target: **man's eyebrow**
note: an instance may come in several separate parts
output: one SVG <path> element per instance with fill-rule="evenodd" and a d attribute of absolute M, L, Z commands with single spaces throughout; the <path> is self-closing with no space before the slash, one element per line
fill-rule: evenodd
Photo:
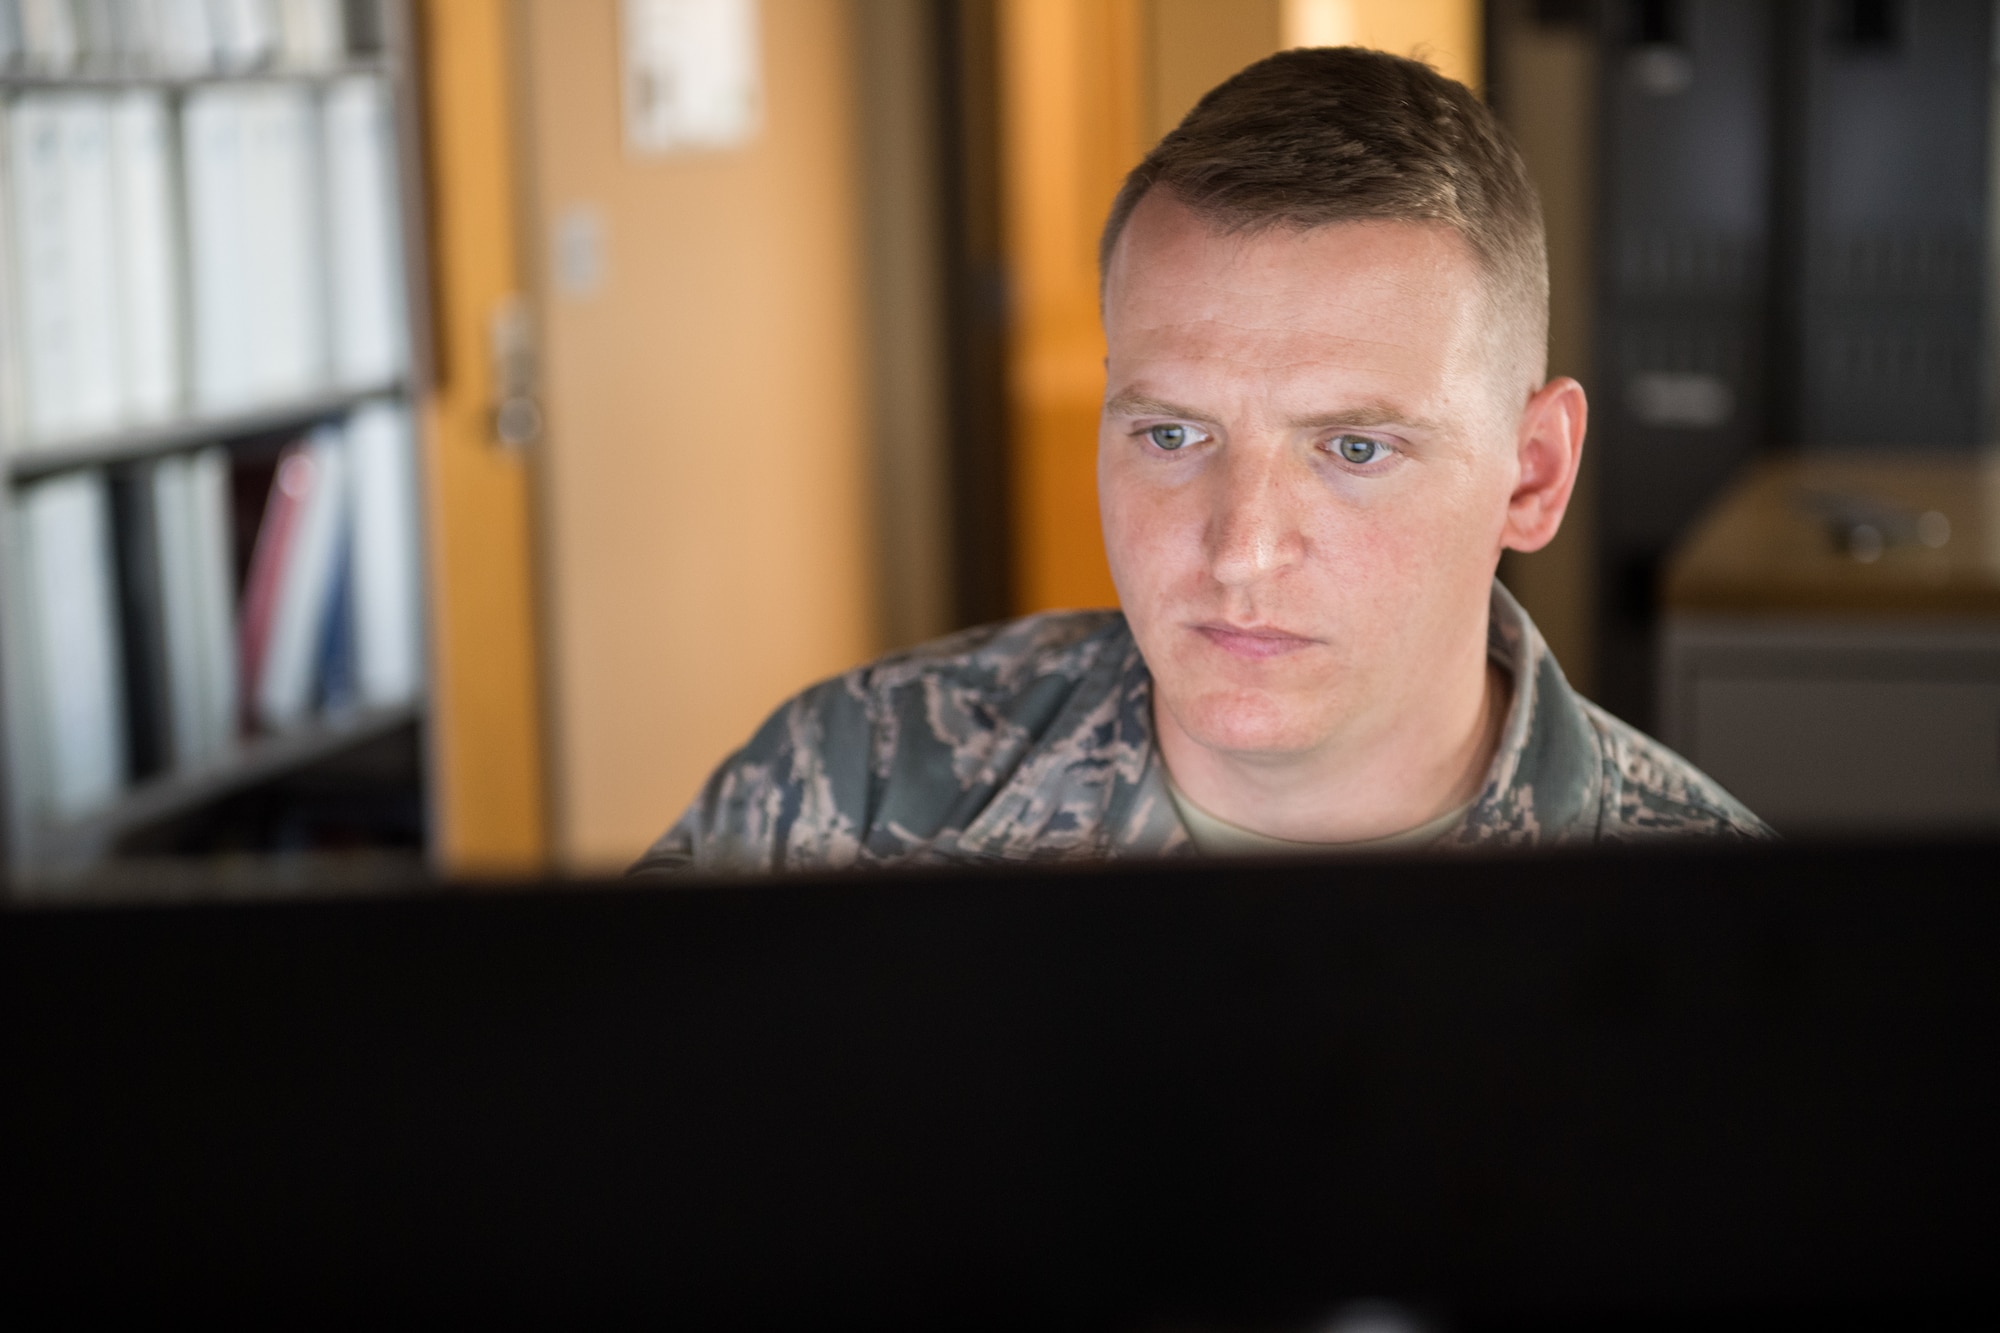
<path fill-rule="evenodd" d="M 1338 410 L 1293 419 L 1286 424 L 1296 429 L 1313 430 L 1344 427 L 1364 430 L 1393 425 L 1406 427 L 1421 434 L 1438 430 L 1434 422 L 1410 415 L 1407 410 L 1385 401 L 1371 400 L 1356 403 Z M 1107 401 L 1104 410 L 1108 416 L 1161 416 L 1214 424 L 1214 419 L 1198 411 L 1142 393 L 1130 392 L 1117 395 Z"/>
<path fill-rule="evenodd" d="M 1435 432 L 1438 428 L 1435 422 L 1411 415 L 1408 410 L 1384 401 L 1364 401 L 1336 410 L 1293 419 L 1287 423 L 1293 428 L 1311 430 L 1341 427 L 1360 429 L 1373 429 L 1385 426 L 1402 426 L 1418 432 Z"/>
<path fill-rule="evenodd" d="M 1109 415 L 1126 416 L 1166 416 L 1213 424 L 1213 419 L 1200 412 L 1140 393 L 1127 392 L 1117 395 L 1106 402 L 1104 412 Z"/>

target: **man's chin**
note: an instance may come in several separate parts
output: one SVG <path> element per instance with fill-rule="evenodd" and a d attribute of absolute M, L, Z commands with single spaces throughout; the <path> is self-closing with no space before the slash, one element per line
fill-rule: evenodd
<path fill-rule="evenodd" d="M 1282 701 L 1265 696 L 1229 696 L 1196 700 L 1191 706 L 1174 710 L 1175 721 L 1187 737 L 1208 750 L 1247 758 L 1264 757 L 1279 759 L 1311 750 L 1325 740 L 1325 720 L 1318 716 L 1304 716 L 1304 710 L 1286 707 Z"/>

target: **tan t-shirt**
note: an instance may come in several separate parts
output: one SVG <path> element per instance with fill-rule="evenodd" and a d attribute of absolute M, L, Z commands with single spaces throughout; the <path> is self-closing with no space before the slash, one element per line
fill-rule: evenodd
<path fill-rule="evenodd" d="M 1166 773 L 1166 785 L 1179 816 L 1198 852 L 1207 856 L 1297 855 L 1412 850 L 1429 846 L 1463 821 L 1471 807 L 1469 802 L 1410 829 L 1370 839 L 1328 843 L 1285 839 L 1258 833 L 1218 817 L 1193 802 Z"/>

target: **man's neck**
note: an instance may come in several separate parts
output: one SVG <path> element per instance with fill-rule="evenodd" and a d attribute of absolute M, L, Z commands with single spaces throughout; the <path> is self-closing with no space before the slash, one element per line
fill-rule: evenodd
<path fill-rule="evenodd" d="M 1496 750 L 1512 696 L 1513 682 L 1505 671 L 1483 658 L 1470 681 L 1430 704 L 1366 736 L 1339 738 L 1311 751 L 1279 755 L 1235 753 L 1213 749 L 1190 737 L 1155 700 L 1155 731 L 1166 765 L 1184 796 L 1214 815 L 1254 832 L 1295 841 L 1338 843 L 1389 836 L 1423 824 L 1476 798 Z"/>

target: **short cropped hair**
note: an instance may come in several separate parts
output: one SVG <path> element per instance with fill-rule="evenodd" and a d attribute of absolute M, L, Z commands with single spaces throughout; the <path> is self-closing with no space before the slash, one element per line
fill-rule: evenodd
<path fill-rule="evenodd" d="M 1291 49 L 1254 63 L 1209 92 L 1124 180 L 1099 241 L 1100 273 L 1107 274 L 1115 246 L 1138 203 L 1156 187 L 1211 224 L 1229 232 L 1284 227 L 1304 229 L 1361 220 L 1432 222 L 1452 228 L 1470 247 L 1485 276 L 1495 314 L 1531 356 L 1537 380 L 1546 359 L 1549 284 L 1541 203 L 1510 134 L 1468 88 L 1420 62 L 1361 47 Z"/>

